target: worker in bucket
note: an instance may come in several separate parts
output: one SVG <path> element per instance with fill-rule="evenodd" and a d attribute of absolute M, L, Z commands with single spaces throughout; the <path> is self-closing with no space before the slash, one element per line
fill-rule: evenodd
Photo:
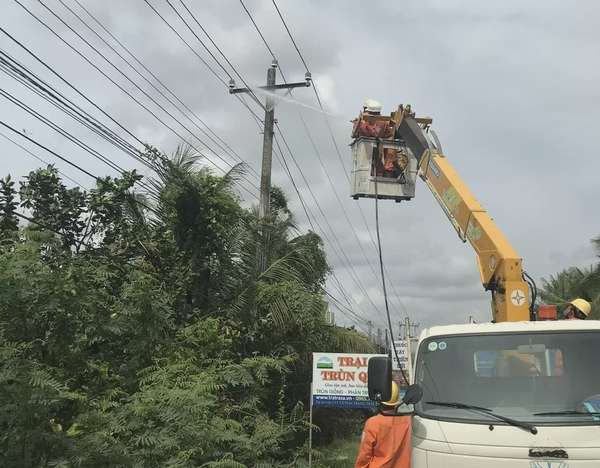
<path fill-rule="evenodd" d="M 577 298 L 568 303 L 563 313 L 564 319 L 569 320 L 585 320 L 589 316 L 591 309 L 591 304 L 587 301 L 581 298 Z"/>
<path fill-rule="evenodd" d="M 401 404 L 398 385 L 392 381 L 392 394 L 390 400 L 382 403 L 380 413 L 370 418 L 366 421 L 362 436 L 359 452 L 356 459 L 355 468 L 409 468 L 411 452 L 411 416 L 396 416 L 396 409 Z"/>
<path fill-rule="evenodd" d="M 362 112 L 359 118 L 352 121 L 354 125 L 352 133 L 353 138 L 363 137 L 376 138 L 381 138 L 385 139 L 393 137 L 394 129 L 389 118 L 381 116 L 382 104 L 372 99 L 368 99 L 364 102 Z"/>

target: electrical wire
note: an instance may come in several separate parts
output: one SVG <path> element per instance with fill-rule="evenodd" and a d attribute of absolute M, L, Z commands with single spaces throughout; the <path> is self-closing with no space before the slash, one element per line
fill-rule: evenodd
<path fill-rule="evenodd" d="M 233 157 L 241 162 L 244 162 L 243 158 L 234 150 L 201 118 L 176 94 L 150 69 L 145 64 L 139 60 L 135 54 L 126 46 L 99 20 L 78 0 L 74 0 L 77 5 L 105 32 L 139 65 L 192 116 L 206 128 L 206 130 L 201 130 L 210 140 L 222 150 L 229 153 Z M 253 173 L 258 174 L 252 167 L 248 165 L 249 168 Z"/>
<path fill-rule="evenodd" d="M 288 143 L 280 128 L 279 124 L 275 125 L 293 161 L 309 191 L 317 208 L 329 229 L 339 249 L 352 278 L 356 285 L 380 317 L 380 319 L 384 320 L 382 313 L 371 298 L 361 281 L 359 276 L 353 266 L 330 223 L 319 202 L 295 157 L 294 156 Z M 335 245 L 329 239 L 330 245 Z"/>
<path fill-rule="evenodd" d="M 0 125 L 1 125 L 31 142 L 32 143 L 48 152 L 59 159 L 75 168 L 81 172 L 96 180 L 97 180 L 97 177 L 85 169 L 63 157 L 50 149 L 17 130 L 3 121 L 0 120 Z"/>
<path fill-rule="evenodd" d="M 0 131 L 0 136 L 1 136 L 16 146 L 29 155 L 50 167 L 52 164 L 36 155 L 25 147 L 14 140 L 5 134 L 4 132 Z M 83 189 L 85 189 L 83 185 L 63 172 L 58 169 L 58 173 L 75 184 Z"/>
<path fill-rule="evenodd" d="M 145 146 L 145 143 L 136 136 L 122 124 L 116 120 L 97 104 L 86 96 L 86 95 L 73 85 L 70 81 L 66 79 L 40 58 L 26 46 L 0 26 L 0 31 L 26 52 L 39 63 L 44 66 L 47 70 L 74 91 L 87 102 L 100 112 L 106 117 L 114 123 L 132 138 L 137 141 L 140 145 Z"/>
<path fill-rule="evenodd" d="M 241 5 L 255 28 L 265 46 L 274 60 L 277 60 L 274 52 L 269 45 L 249 10 L 246 7 L 243 0 L 240 0 Z M 342 165 L 342 169 L 348 181 L 349 179 L 347 172 L 343 164 L 340 152 L 335 141 L 335 139 L 328 120 L 327 121 L 328 129 L 333 142 L 336 148 L 338 159 Z M 359 204 L 360 211 L 374 248 L 376 249 L 376 245 L 365 217 Z M 360 242 L 355 235 L 355 237 L 362 252 L 369 266 L 374 274 L 376 274 L 373 266 L 371 263 L 369 258 L 364 251 Z M 310 132 L 305 122 L 304 123 L 304 129 L 310 139 L 311 137 Z M 397 299 L 400 300 L 400 296 L 395 289 L 395 287 L 392 282 L 392 288 Z M 287 82 L 281 66 L 278 67 L 284 82 Z M 321 107 L 323 111 L 323 107 L 317 92 L 316 95 Z M 300 52 L 295 41 L 291 38 L 296 47 L 298 52 Z M 405 305 L 401 303 L 402 308 L 406 311 Z M 291 35 L 289 28 L 286 28 L 289 34 Z M 306 65 L 305 60 L 301 57 L 302 61 Z M 301 119 L 303 118 L 300 112 L 298 112 Z M 327 174 L 326 169 L 322 166 L 325 173 Z M 308 67 L 305 67 L 307 72 L 309 72 Z M 282 12 L 278 11 L 282 20 L 281 13 Z M 307 182 L 307 185 L 310 190 L 310 186 Z M 349 226 L 353 227 L 351 222 Z M 301 168 L 300 171 L 302 173 Z"/>
<path fill-rule="evenodd" d="M 140 77 L 147 83 L 164 99 L 175 108 L 193 125 L 200 131 L 204 133 L 208 138 L 212 140 L 209 134 L 184 112 L 179 105 L 169 97 L 151 81 L 145 76 L 128 60 L 107 41 L 79 15 L 75 11 L 65 4 L 63 0 L 58 0 L 61 4 L 65 8 L 74 16 L 90 31 L 98 38 L 114 53 L 124 62 Z M 204 146 L 216 156 L 219 157 L 216 151 L 204 141 L 196 137 Z M 246 164 L 240 157 L 239 162 Z M 235 156 L 231 156 L 235 159 Z"/>
<path fill-rule="evenodd" d="M 26 7 L 18 0 L 13 0 L 20 6 L 31 16 L 35 19 L 47 29 L 62 42 L 106 78 L 114 85 L 145 110 L 180 139 L 191 147 L 201 156 L 216 168 L 226 173 L 227 171 L 222 168 L 213 161 L 193 144 L 163 120 L 155 113 L 124 88 L 115 81 L 86 56 L 67 41 L 63 37 Z M 156 101 L 143 90 L 91 44 L 71 27 L 51 9 L 40 0 L 37 0 L 40 4 L 100 56 L 120 74 L 156 104 Z M 253 197 L 257 197 L 257 194 L 253 193 L 244 186 L 238 183 L 239 187 Z M 196 136 L 178 120 L 174 119 L 188 132 L 194 136 Z M 227 164 L 231 167 L 234 167 L 229 164 L 223 160 Z M 167 112 L 171 116 L 173 115 Z"/>
<path fill-rule="evenodd" d="M 231 68 L 237 77 L 241 80 L 248 90 L 249 94 L 252 96 L 256 103 L 266 111 L 267 110 L 264 105 L 260 101 L 250 86 L 236 68 L 222 51 L 196 17 L 186 5 L 183 0 L 179 0 L 181 4 L 205 35 L 210 41 L 211 43 Z M 166 0 L 176 12 L 178 11 L 171 5 L 170 0 Z M 200 41 L 203 46 L 208 50 L 202 41 Z M 211 55 L 213 59 L 217 60 L 212 53 Z M 194 34 L 196 37 L 198 36 Z"/>
<path fill-rule="evenodd" d="M 269 45 L 266 40 L 261 31 L 257 25 L 253 17 L 245 5 L 243 1 L 244 0 L 240 0 L 240 3 L 250 19 L 263 42 L 266 47 L 274 60 L 277 60 L 274 53 Z"/>
<path fill-rule="evenodd" d="M 152 10 L 177 36 L 194 54 L 211 72 L 222 84 L 228 88 L 229 86 L 223 78 L 219 76 L 209 64 L 197 52 L 166 19 L 150 4 L 148 0 L 143 0 Z M 242 97 L 237 94 L 235 95 L 238 100 L 255 118 L 260 119 L 256 114 L 249 106 Z M 264 109 L 264 105 L 260 107 Z"/>
<path fill-rule="evenodd" d="M 35 118 L 51 128 L 64 137 L 94 157 L 107 165 L 117 172 L 122 173 L 126 172 L 125 170 L 97 151 L 58 125 L 36 111 L 29 106 L 0 88 L 0 95 L 4 97 L 11 102 Z M 145 186 L 146 189 L 154 196 L 158 197 L 158 194 L 152 191 L 151 187 Z"/>
<path fill-rule="evenodd" d="M 25 76 L 21 70 L 17 70 L 14 66 L 6 61 L 3 56 L 9 56 L 0 51 L 0 69 L 7 74 L 22 84 L 30 90 L 92 131 L 143 164 L 152 169 L 152 167 L 141 158 L 135 151 L 128 148 L 126 142 L 120 142 L 117 134 L 111 134 L 111 130 L 103 128 L 102 124 L 96 121 L 88 115 L 82 114 L 81 110 L 74 107 L 69 104 L 39 83 L 34 81 L 31 77 Z M 105 156 L 101 156 L 101 160 L 114 170 L 122 173 L 124 170 L 115 163 Z M 154 189 L 142 180 L 136 182 L 137 185 L 152 194 Z M 32 115 L 36 112 L 30 109 L 25 109 L 25 106 L 20 100 L 18 104 L 13 98 L 6 98 Z M 60 126 L 57 131 L 65 136 Z M 154 192 L 153 196 L 158 196 Z"/>
<path fill-rule="evenodd" d="M 188 133 L 199 141 L 204 144 L 197 136 L 170 112 L 159 103 L 152 97 L 101 52 L 88 41 L 41 0 L 37 1 L 59 21 L 89 47 L 117 72 L 143 94 L 147 98 L 164 112 Z M 183 141 L 194 149 L 218 169 L 227 172 L 221 168 L 197 148 L 161 119 L 132 95 L 119 85 L 116 85 L 131 98 L 153 116 L 166 127 L 174 133 Z M 231 169 L 233 166 L 219 155 L 215 153 L 215 156 Z M 71 48 L 79 53 L 79 52 L 52 30 L 51 31 Z M 93 64 L 91 64 L 105 76 L 108 76 Z M 48 27 L 42 20 L 41 23 Z M 19 0 L 14 0 L 19 4 Z M 112 79 L 111 82 L 115 83 Z M 252 185 L 250 181 L 248 181 Z"/>
<path fill-rule="evenodd" d="M 142 153 L 92 116 L 38 77 L 32 72 L 7 54 L 0 50 L 0 66 L 4 72 L 18 81 L 39 96 L 86 127 L 93 132 L 147 167 L 153 169 L 151 165 L 143 159 Z M 9 58 L 13 63 L 8 62 L 5 57 Z"/>
<path fill-rule="evenodd" d="M 376 172 L 374 179 L 375 197 L 375 216 L 376 230 L 378 250 L 378 254 L 384 299 L 386 313 L 388 324 L 388 332 L 390 336 L 391 346 L 392 349 L 405 383 L 410 385 L 410 382 L 405 373 L 400 360 L 394 338 L 391 317 L 389 309 L 383 261 L 379 221 L 378 196 L 378 177 Z M 374 150 L 373 157 L 374 158 L 377 151 L 378 155 L 380 145 L 378 141 L 376 148 L 376 153 Z M 372 164 L 376 164 L 374 160 Z"/>
<path fill-rule="evenodd" d="M 314 218 L 314 222 L 321 233 L 321 235 L 330 245 L 334 253 L 343 263 L 344 259 L 340 256 L 335 247 L 335 244 L 331 242 L 326 232 L 315 217 L 311 215 L 306 203 L 304 202 L 303 197 L 296 184 L 285 160 L 285 156 L 276 135 L 275 134 L 276 147 L 281 155 L 283 161 L 282 166 L 285 164 L 285 168 L 288 175 L 304 208 L 306 208 L 305 212 L 308 218 L 309 223 L 314 230 L 312 218 Z M 291 158 L 299 171 L 321 213 L 329 227 L 334 237 L 336 237 L 335 233 L 329 224 L 327 218 L 322 211 L 320 206 L 310 186 L 307 181 L 301 168 L 298 164 L 296 159 L 279 127 L 278 130 Z M 332 277 L 338 289 L 350 307 L 351 303 L 347 293 L 341 284 L 334 271 L 331 271 Z M 263 130 L 261 123 L 256 120 L 259 130 Z M 278 151 L 274 151 L 276 157 L 279 161 Z M 360 290 L 361 287 L 360 280 L 356 284 Z M 351 277 L 355 282 L 357 280 Z M 351 267 L 351 264 L 347 263 Z"/>
<path fill-rule="evenodd" d="M 271 0 L 285 28 L 291 41 L 295 48 L 307 72 L 309 72 L 309 69 L 307 64 L 299 49 L 297 44 L 292 35 L 288 26 L 279 9 L 275 0 Z"/>
<path fill-rule="evenodd" d="M 89 244 L 74 238 L 70 238 L 65 234 L 49 226 L 21 213 L 15 211 L 13 214 L 18 217 L 22 219 L 26 220 L 33 224 L 37 225 L 66 239 L 74 242 L 78 244 L 79 248 L 83 245 L 91 249 L 94 248 Z"/>
<path fill-rule="evenodd" d="M 20 132 L 5 122 L 0 120 L 0 125 L 1 125 L 16 134 L 24 138 L 38 147 L 42 149 L 86 175 L 97 181 L 101 179 L 85 169 L 79 165 L 73 162 L 44 145 L 40 143 L 32 138 Z M 157 215 L 160 215 L 156 210 L 139 200 L 137 200 L 136 203 Z"/>
<path fill-rule="evenodd" d="M 337 158 L 348 183 L 350 184 L 350 179 L 340 150 L 336 140 L 328 118 L 325 112 L 324 107 L 318 92 L 318 88 L 313 77 L 312 86 L 316 99 L 324 117 L 329 135 L 335 150 Z M 275 0 L 272 0 L 272 2 L 299 57 L 305 68 L 305 72 L 312 74 L 303 55 L 302 54 L 280 10 L 277 5 Z M 252 16 L 245 6 L 242 0 L 240 0 L 244 9 L 255 27 L 263 42 L 273 57 L 275 58 L 274 54 L 257 25 Z M 372 244 L 375 249 L 377 248 L 364 213 L 361 206 L 358 205 L 359 211 L 370 238 Z M 406 316 L 408 317 L 408 312 L 397 291 L 394 284 L 392 282 L 392 289 Z M 372 270 L 374 267 L 368 262 Z M 282 77 L 284 76 L 282 71 Z"/>

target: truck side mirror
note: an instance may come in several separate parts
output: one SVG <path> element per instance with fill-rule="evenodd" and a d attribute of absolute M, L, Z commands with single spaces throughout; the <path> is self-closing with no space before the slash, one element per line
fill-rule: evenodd
<path fill-rule="evenodd" d="M 408 386 L 405 393 L 404 397 L 402 398 L 402 402 L 407 405 L 413 405 L 418 403 L 422 399 L 423 395 L 423 389 L 420 385 L 416 384 L 411 384 L 413 385 Z"/>
<path fill-rule="evenodd" d="M 380 356 L 370 357 L 368 364 L 368 393 L 369 399 L 380 402 L 383 401 L 389 401 L 391 398 L 392 376 L 392 360 L 388 357 Z"/>

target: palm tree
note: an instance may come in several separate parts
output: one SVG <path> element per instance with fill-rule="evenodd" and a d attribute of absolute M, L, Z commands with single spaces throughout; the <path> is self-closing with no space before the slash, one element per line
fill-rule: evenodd
<path fill-rule="evenodd" d="M 591 302 L 592 306 L 592 311 L 589 318 L 600 318 L 600 263 L 586 268 L 571 267 L 549 277 L 549 279 L 543 279 L 543 286 L 540 294 L 543 301 L 552 304 L 557 304 L 563 308 L 564 304 L 577 297 L 580 297 Z M 591 241 L 600 253 L 600 237 Z"/>

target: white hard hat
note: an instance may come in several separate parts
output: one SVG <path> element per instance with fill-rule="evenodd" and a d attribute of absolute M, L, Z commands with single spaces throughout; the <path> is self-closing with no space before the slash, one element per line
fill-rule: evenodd
<path fill-rule="evenodd" d="M 369 112 L 381 112 L 382 107 L 381 103 L 375 100 L 371 99 L 366 99 L 363 105 L 364 109 Z"/>

